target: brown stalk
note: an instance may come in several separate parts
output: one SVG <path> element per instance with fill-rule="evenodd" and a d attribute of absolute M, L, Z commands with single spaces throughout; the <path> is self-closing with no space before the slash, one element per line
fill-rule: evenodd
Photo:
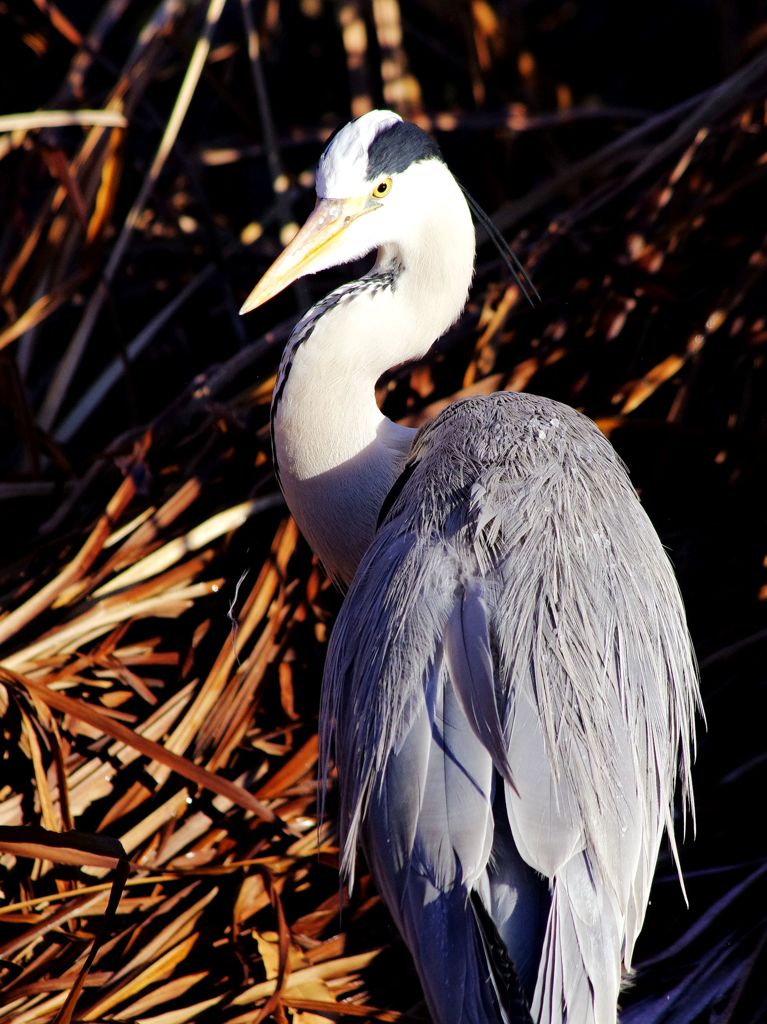
<path fill-rule="evenodd" d="M 7 641 L 50 606 L 59 594 L 88 570 L 100 553 L 116 519 L 120 516 L 135 495 L 136 488 L 133 476 L 128 474 L 120 485 L 82 547 L 75 557 L 58 575 L 20 606 L 0 620 L 0 643 Z M 148 449 L 149 439 L 145 438 L 142 447 L 143 453 Z"/>
<path fill-rule="evenodd" d="M 221 795 L 266 821 L 273 822 L 277 820 L 273 812 L 241 787 L 194 764 L 187 759 L 144 737 L 122 725 L 109 716 L 82 701 L 73 699 L 0 667 L 0 679 L 7 684 L 25 689 L 42 699 L 48 705 L 96 728 L 101 732 L 124 742 L 145 756 L 157 761 L 197 786 Z"/>

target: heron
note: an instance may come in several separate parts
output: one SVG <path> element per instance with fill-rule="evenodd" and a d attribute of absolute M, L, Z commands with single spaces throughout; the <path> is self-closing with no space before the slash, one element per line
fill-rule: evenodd
<path fill-rule="evenodd" d="M 475 268 L 475 230 L 467 198 L 430 135 L 390 111 L 372 111 L 347 124 L 330 139 L 318 163 L 315 210 L 249 295 L 240 312 L 250 312 L 299 278 L 376 252 L 373 268 L 315 303 L 294 328 L 280 361 L 271 410 L 274 465 L 288 508 L 327 572 L 347 592 L 329 642 L 321 699 L 321 764 L 335 763 L 338 779 L 340 869 L 351 888 L 361 846 L 383 900 L 412 955 L 431 1016 L 437 1024 L 615 1024 L 621 986 L 643 921 L 663 834 L 679 867 L 674 831 L 675 787 L 694 816 L 690 774 L 699 697 L 697 672 L 678 584 L 663 547 L 612 445 L 589 418 L 556 400 L 508 391 L 454 402 L 419 431 L 390 421 L 377 406 L 375 384 L 386 370 L 422 358 L 463 312 Z"/>

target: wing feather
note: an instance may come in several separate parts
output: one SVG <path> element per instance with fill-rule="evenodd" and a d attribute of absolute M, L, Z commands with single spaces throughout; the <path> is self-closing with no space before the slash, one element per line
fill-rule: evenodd
<path fill-rule="evenodd" d="M 449 673 L 464 713 L 477 738 L 490 755 L 497 770 L 513 789 L 514 787 L 506 740 L 501 723 L 496 688 L 496 674 L 492 651 L 488 611 L 481 580 L 474 580 L 467 583 L 460 594 L 456 595 L 455 605 L 447 621 L 444 637 L 444 648 Z"/>
<path fill-rule="evenodd" d="M 342 868 L 353 882 L 356 847 L 361 840 L 385 900 L 412 951 L 435 1021 L 509 1021 L 499 986 L 485 984 L 493 969 L 468 898 L 476 892 L 518 968 L 538 1024 L 613 1024 L 622 967 L 627 967 L 642 923 L 661 836 L 672 828 L 672 797 L 678 773 L 688 802 L 694 714 L 700 698 L 680 596 L 665 554 L 612 448 L 591 422 L 563 405 L 526 395 L 503 394 L 455 403 L 417 436 L 403 483 L 353 581 L 331 639 L 323 689 L 322 763 L 335 756 L 339 774 Z M 540 875 L 548 881 L 550 897 L 541 894 Z"/>

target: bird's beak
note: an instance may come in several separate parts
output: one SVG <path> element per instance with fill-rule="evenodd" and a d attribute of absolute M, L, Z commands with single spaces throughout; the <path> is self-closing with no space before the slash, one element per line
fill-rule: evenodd
<path fill-rule="evenodd" d="M 340 200 L 319 198 L 314 210 L 300 230 L 267 271 L 250 294 L 240 310 L 241 315 L 250 312 L 276 295 L 300 277 L 325 269 L 343 260 L 334 258 L 346 229 L 352 222 L 372 209 L 367 196 Z"/>

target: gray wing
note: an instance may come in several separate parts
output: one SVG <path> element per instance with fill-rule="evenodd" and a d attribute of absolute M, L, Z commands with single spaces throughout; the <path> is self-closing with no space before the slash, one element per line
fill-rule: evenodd
<path fill-rule="evenodd" d="M 323 690 L 323 762 L 334 756 L 338 767 L 343 872 L 352 883 L 357 845 L 361 841 L 382 894 L 413 955 L 435 1021 L 486 1022 L 514 1020 L 488 951 L 486 931 L 474 908 L 479 899 L 517 971 L 536 1022 L 614 1024 L 622 967 L 627 967 L 643 919 L 660 840 L 672 823 L 672 796 L 678 773 L 688 799 L 693 719 L 698 700 L 697 679 L 678 590 L 666 556 L 612 448 L 591 422 L 563 405 L 531 396 L 507 393 L 455 403 L 418 436 L 411 455 L 408 478 L 359 568 L 331 638 Z"/>

